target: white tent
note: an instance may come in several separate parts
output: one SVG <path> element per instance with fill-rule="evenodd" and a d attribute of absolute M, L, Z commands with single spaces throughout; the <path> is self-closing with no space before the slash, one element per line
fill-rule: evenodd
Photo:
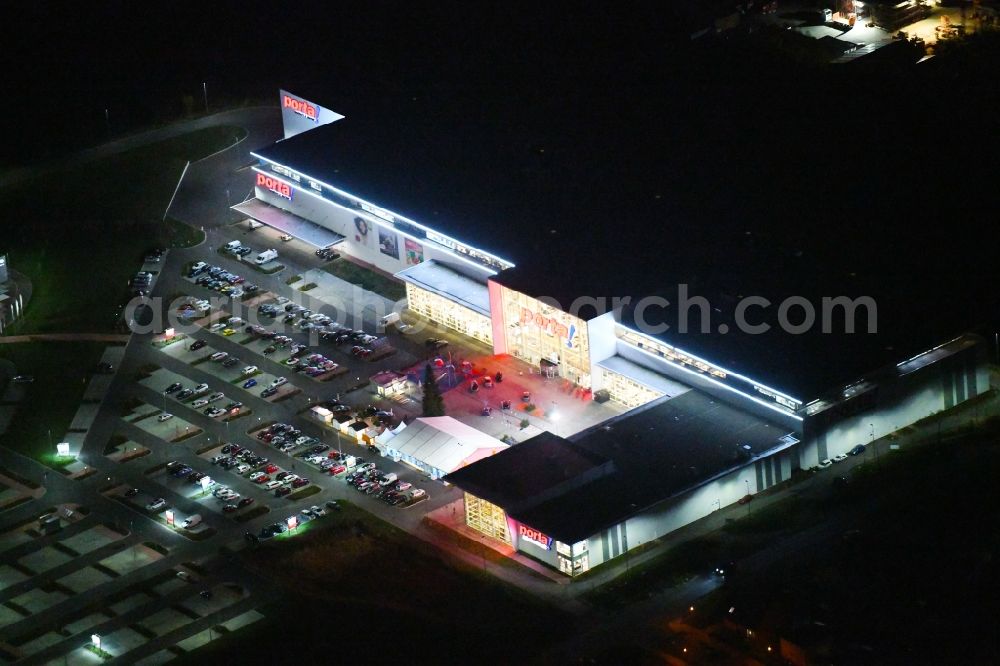
<path fill-rule="evenodd" d="M 506 444 L 495 438 L 450 417 L 420 417 L 404 428 L 387 431 L 375 439 L 375 444 L 383 455 L 413 466 L 436 479 L 464 466 L 508 448 Z"/>

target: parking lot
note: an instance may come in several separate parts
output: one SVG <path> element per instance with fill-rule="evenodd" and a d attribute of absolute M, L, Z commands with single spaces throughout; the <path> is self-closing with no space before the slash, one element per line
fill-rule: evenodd
<path fill-rule="evenodd" d="M 102 635 L 102 649 L 133 661 L 163 662 L 226 631 L 257 619 L 251 609 L 276 592 L 244 572 L 229 572 L 219 565 L 219 549 L 237 549 L 295 537 L 304 526 L 336 525 L 340 502 L 349 501 L 402 529 L 418 533 L 425 513 L 455 501 L 459 493 L 404 465 L 382 458 L 357 435 L 419 415 L 419 394 L 414 390 L 390 398 L 376 397 L 367 379 L 382 370 L 407 371 L 435 357 L 423 338 L 381 329 L 371 309 L 352 314 L 350 305 L 337 309 L 286 284 L 281 271 L 271 276 L 204 246 L 179 257 L 163 257 L 149 286 L 154 296 L 162 295 L 187 326 L 172 333 L 134 334 L 105 400 L 95 412 L 81 455 L 94 471 L 81 481 L 49 478 L 49 485 L 68 496 L 90 498 L 75 515 L 82 527 L 63 521 L 62 536 L 36 534 L 38 519 L 52 503 L 32 499 L 6 512 L 0 525 L 0 596 L 0 622 L 14 660 L 92 662 L 97 656 L 86 647 L 93 632 Z M 187 275 L 198 260 L 240 276 L 243 293 L 231 298 Z M 350 417 L 355 427 L 347 434 L 308 417 L 316 405 Z M 485 354 L 481 346 L 454 338 L 449 349 L 457 358 Z M 82 602 L 82 590 L 97 591 L 98 604 Z M 482 416 L 455 408 L 456 417 L 477 420 Z M 15 492 L 0 495 L 20 502 Z"/>

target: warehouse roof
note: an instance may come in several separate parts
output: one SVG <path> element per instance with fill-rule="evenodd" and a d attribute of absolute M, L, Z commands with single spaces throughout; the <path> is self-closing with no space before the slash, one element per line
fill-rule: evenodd
<path fill-rule="evenodd" d="M 524 442 L 499 455 L 446 476 L 444 480 L 502 507 L 514 518 L 565 543 L 576 543 L 624 520 L 657 503 L 677 495 L 756 458 L 794 443 L 784 428 L 719 402 L 699 391 L 693 389 L 673 398 L 665 397 L 566 440 L 548 433 Z M 550 456 L 559 459 L 567 455 L 609 460 L 613 466 L 603 474 L 593 474 L 582 483 L 566 483 L 564 479 L 540 477 L 541 483 L 526 487 L 510 484 L 527 470 L 545 469 Z"/>

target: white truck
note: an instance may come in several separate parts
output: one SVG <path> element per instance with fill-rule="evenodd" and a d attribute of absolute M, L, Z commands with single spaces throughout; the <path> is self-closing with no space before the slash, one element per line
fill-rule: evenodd
<path fill-rule="evenodd" d="M 183 528 L 188 529 L 196 526 L 202 522 L 202 516 L 199 514 L 195 514 L 185 519 L 182 525 Z"/>
<path fill-rule="evenodd" d="M 278 257 L 278 252 L 273 248 L 264 251 L 257 255 L 258 256 L 254 260 L 256 264 L 261 265 L 273 260 Z"/>

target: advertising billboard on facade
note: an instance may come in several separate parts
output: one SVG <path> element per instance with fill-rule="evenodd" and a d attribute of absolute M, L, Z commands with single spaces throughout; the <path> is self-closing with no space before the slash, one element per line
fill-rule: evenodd
<path fill-rule="evenodd" d="M 288 138 L 317 127 L 344 118 L 344 116 L 287 91 L 279 90 L 279 102 L 281 110 L 284 138 Z"/>
<path fill-rule="evenodd" d="M 419 243 L 410 239 L 404 239 L 404 244 L 406 263 L 408 265 L 416 265 L 423 262 L 423 246 Z"/>
<path fill-rule="evenodd" d="M 399 259 L 398 237 L 395 233 L 381 229 L 379 229 L 379 248 L 382 254 L 384 254 L 395 259 Z"/>

